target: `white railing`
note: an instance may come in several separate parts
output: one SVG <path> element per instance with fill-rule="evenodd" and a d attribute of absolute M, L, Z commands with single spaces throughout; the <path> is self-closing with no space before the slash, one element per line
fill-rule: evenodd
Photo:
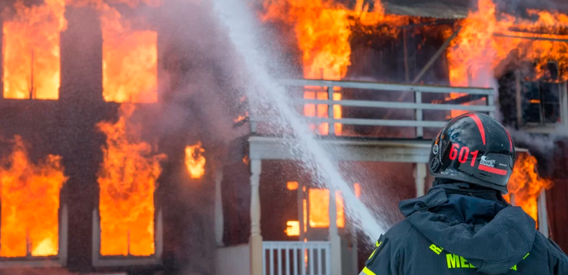
<path fill-rule="evenodd" d="M 274 241 L 265 241 L 263 244 L 263 275 L 331 275 L 331 255 L 331 246 L 330 242 L 317 241 L 305 242 L 292 242 L 284 241 L 280 242 Z"/>
<path fill-rule="evenodd" d="M 307 117 L 306 120 L 316 123 L 339 123 L 349 125 L 380 126 L 407 127 L 416 127 L 416 137 L 423 137 L 423 127 L 440 128 L 444 126 L 447 121 L 424 121 L 423 110 L 449 111 L 454 110 L 485 112 L 493 116 L 496 109 L 494 105 L 494 89 L 488 88 L 455 87 L 445 86 L 399 84 L 375 82 L 340 81 L 300 79 L 279 80 L 280 85 L 291 87 L 303 87 L 307 90 L 317 89 L 321 91 L 328 91 L 327 100 L 296 98 L 294 102 L 300 104 L 308 104 L 327 105 L 328 112 L 327 117 Z M 352 118 L 334 118 L 333 111 L 333 106 L 397 109 L 409 109 L 415 112 L 414 120 L 399 120 L 391 119 L 387 116 L 382 119 Z M 414 102 L 383 101 L 377 100 L 333 100 L 334 87 L 353 89 L 356 94 L 356 89 L 392 92 L 410 92 L 414 94 Z M 422 93 L 438 93 L 447 94 L 454 93 L 461 94 L 460 98 L 444 101 L 446 102 L 422 103 Z M 256 116 L 253 109 L 249 118 L 252 133 L 256 133 L 257 123 L 264 121 L 272 121 L 269 117 Z M 474 101 L 485 98 L 486 105 L 463 105 L 462 103 Z M 334 136 L 334 127 L 329 127 L 329 134 Z M 400 96 L 399 101 L 404 97 Z"/>

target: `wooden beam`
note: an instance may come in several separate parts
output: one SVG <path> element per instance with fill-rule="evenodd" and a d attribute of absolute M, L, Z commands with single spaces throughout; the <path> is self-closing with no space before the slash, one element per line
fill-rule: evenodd
<path fill-rule="evenodd" d="M 492 35 L 496 37 L 511 38 L 523 39 L 532 40 L 541 40 L 548 41 L 561 42 L 568 43 L 568 39 L 551 38 L 539 36 L 535 36 L 531 37 L 527 36 L 514 35 L 499 33 L 495 33 Z"/>
<path fill-rule="evenodd" d="M 458 34 L 461 29 L 461 27 L 459 27 L 459 28 L 455 30 L 453 34 L 449 37 L 432 57 L 424 67 L 418 74 L 414 79 L 411 84 L 416 84 L 430 68 L 434 63 L 442 54 L 444 52 L 451 42 Z"/>

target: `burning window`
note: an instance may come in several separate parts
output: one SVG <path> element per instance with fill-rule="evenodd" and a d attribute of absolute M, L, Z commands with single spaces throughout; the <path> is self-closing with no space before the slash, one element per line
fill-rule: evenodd
<path fill-rule="evenodd" d="M 522 93 L 524 95 L 523 114 L 523 122 L 543 124 L 560 122 L 560 89 L 559 85 L 566 85 L 564 84 L 553 83 L 547 82 L 523 82 Z"/>
<path fill-rule="evenodd" d="M 101 18 L 103 33 L 103 97 L 105 101 L 145 103 L 157 102 L 157 32 L 148 30 L 133 30 L 132 22 L 122 19 L 120 14 L 115 9 L 107 8 Z"/>
<path fill-rule="evenodd" d="M 36 164 L 31 162 L 28 156 L 25 143 L 20 136 L 16 136 L 12 153 L 1 160 L 0 176 L 1 198 L 0 257 L 49 256 L 57 255 L 59 251 L 59 226 L 60 190 L 67 179 L 64 175 L 63 168 L 60 162 L 62 157 L 50 155 Z"/>
<path fill-rule="evenodd" d="M 309 199 L 309 223 L 310 227 L 315 228 L 324 228 L 329 227 L 330 223 L 329 216 L 329 201 L 330 195 L 328 189 L 309 189 L 308 193 Z M 343 200 L 341 196 L 340 192 L 336 192 L 337 219 L 336 221 L 338 227 L 343 228 L 345 224 L 343 209 Z"/>
<path fill-rule="evenodd" d="M 133 105 L 123 104 L 120 110 L 120 118 L 115 124 L 104 122 L 98 124 L 98 128 L 107 136 L 107 145 L 103 148 L 104 158 L 102 165 L 99 171 L 98 181 L 100 189 L 99 202 L 101 239 L 100 248 L 101 255 L 123 255 L 146 256 L 154 254 L 154 217 L 155 213 L 154 194 L 157 179 L 161 172 L 160 161 L 166 157 L 162 154 L 156 154 L 151 145 L 141 139 L 140 127 L 129 121 L 135 109 Z"/>
<path fill-rule="evenodd" d="M 329 215 L 329 201 L 330 195 L 328 189 L 316 189 L 312 188 L 308 190 L 308 199 L 304 198 L 302 201 L 303 213 L 303 232 L 307 232 L 309 223 L 310 228 L 328 228 L 330 224 Z M 336 222 L 338 228 L 344 228 L 345 226 L 344 201 L 340 191 L 336 191 L 336 209 L 337 213 Z M 300 221 L 287 221 L 287 228 L 285 231 L 288 236 L 299 236 L 300 230 Z M 298 182 L 294 181 L 287 182 L 287 189 L 293 191 L 298 189 Z M 358 198 L 361 187 L 356 183 L 354 187 Z M 306 192 L 306 187 L 303 187 L 302 191 Z"/>
<path fill-rule="evenodd" d="M 17 1 L 14 6 L 15 13 L 2 23 L 4 36 L 3 45 L 3 78 L 4 88 L 3 92 L 4 98 L 23 99 L 58 99 L 59 95 L 60 77 L 60 31 L 64 30 L 66 23 L 64 16 L 65 8 L 65 1 L 47 1 L 43 4 L 29 7 L 25 6 L 22 1 Z"/>

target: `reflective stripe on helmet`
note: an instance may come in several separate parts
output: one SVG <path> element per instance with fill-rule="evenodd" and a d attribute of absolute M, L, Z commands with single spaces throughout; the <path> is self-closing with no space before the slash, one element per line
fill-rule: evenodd
<path fill-rule="evenodd" d="M 483 165 L 480 164 L 478 167 L 478 169 L 484 171 L 489 172 L 494 174 L 503 175 L 503 176 L 507 174 L 507 170 L 498 169 L 496 168 Z"/>
<path fill-rule="evenodd" d="M 505 131 L 507 134 L 509 139 L 510 145 L 510 150 L 513 150 L 513 143 L 510 135 L 508 131 L 508 130 L 505 129 Z"/>
<path fill-rule="evenodd" d="M 468 114 L 467 116 L 471 117 L 475 122 L 477 126 L 479 129 L 481 135 L 482 141 L 484 145 L 486 144 L 485 133 L 483 125 L 481 121 L 477 115 L 475 114 Z"/>

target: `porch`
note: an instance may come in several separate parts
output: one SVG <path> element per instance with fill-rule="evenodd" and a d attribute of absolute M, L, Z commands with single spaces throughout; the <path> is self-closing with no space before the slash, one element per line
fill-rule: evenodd
<path fill-rule="evenodd" d="M 300 105 L 325 105 L 327 114 L 323 116 L 305 116 L 306 120 L 316 126 L 327 124 L 327 133 L 321 135 L 317 142 L 324 148 L 334 148 L 328 151 L 331 161 L 407 163 L 415 166 L 413 174 L 416 196 L 424 195 L 426 188 L 427 165 L 431 141 L 424 129 L 429 127 L 430 133 L 437 132 L 445 125 L 447 116 L 431 116 L 428 120 L 424 115 L 425 110 L 447 112 L 454 110 L 483 112 L 493 115 L 496 109 L 493 103 L 493 89 L 483 88 L 471 88 L 380 83 L 344 81 L 326 81 L 301 79 L 281 81 L 286 86 L 315 89 L 316 94 L 324 90 L 328 98 L 316 97 L 320 99 L 299 98 L 295 101 Z M 298 210 L 299 232 L 298 241 L 264 241 L 261 231 L 260 177 L 262 173 L 263 161 L 294 161 L 299 157 L 289 150 L 290 144 L 296 142 L 293 138 L 269 134 L 258 129 L 265 129 L 264 123 L 269 122 L 270 118 L 260 116 L 252 111 L 249 118 L 251 134 L 248 138 L 248 154 L 250 171 L 251 201 L 250 208 L 251 226 L 249 244 L 245 246 L 220 248 L 218 257 L 219 275 L 230 270 L 234 275 L 235 269 L 224 268 L 230 260 L 221 260 L 225 258 L 237 257 L 248 264 L 240 263 L 243 271 L 239 270 L 237 274 L 266 275 L 323 275 L 358 274 L 357 255 L 348 252 L 345 246 L 346 240 L 354 241 L 348 233 L 349 221 L 341 229 L 337 223 L 338 206 L 336 202 L 335 190 L 329 190 L 328 206 L 329 224 L 325 231 L 311 233 L 306 229 L 306 219 L 304 211 Z M 396 127 L 414 130 L 414 135 L 410 138 L 359 137 L 338 134 L 335 125 L 356 125 L 378 127 Z M 382 109 L 404 109 L 413 111 L 414 119 L 393 119 L 386 115 L 383 119 L 371 118 L 340 118 L 333 111 L 337 106 L 373 108 Z M 359 88 L 368 91 L 405 93 L 414 97 L 414 102 L 397 102 L 381 100 L 365 100 L 337 99 L 334 95 L 336 91 L 349 89 L 355 94 Z M 422 96 L 426 93 L 441 94 L 460 93 L 460 99 L 454 100 L 424 102 Z M 298 187 L 298 204 L 302 203 L 306 192 L 301 183 Z M 546 208 L 539 203 L 539 211 Z M 546 223 L 546 218 L 539 219 L 541 223 Z M 220 193 L 220 186 L 216 186 Z M 519 148 L 518 151 L 527 151 Z"/>

